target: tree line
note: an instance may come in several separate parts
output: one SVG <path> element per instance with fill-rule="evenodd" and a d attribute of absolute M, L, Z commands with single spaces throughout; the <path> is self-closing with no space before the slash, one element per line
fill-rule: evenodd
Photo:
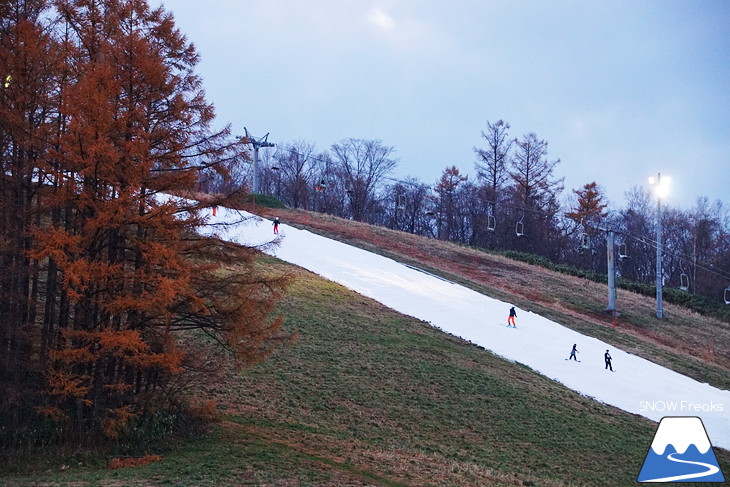
<path fill-rule="evenodd" d="M 514 251 L 542 256 L 552 261 L 597 273 L 607 273 L 606 229 L 616 232 L 617 274 L 627 280 L 650 285 L 656 282 L 656 200 L 648 189 L 636 186 L 625 191 L 625 207 L 610 208 L 599 183 L 592 181 L 565 194 L 564 179 L 558 175 L 560 160 L 548 158 L 548 142 L 531 132 L 517 139 L 511 135 L 509 123 L 500 120 L 488 123 L 481 133 L 482 145 L 474 148 L 476 177 L 470 178 L 454 166 L 447 166 L 437 181 L 429 183 L 410 177 L 398 181 L 390 176 L 397 165 L 395 149 L 379 140 L 346 139 L 336 143 L 329 150 L 317 151 L 313 143 L 298 141 L 282 145 L 263 154 L 260 167 L 261 192 L 276 196 L 287 206 L 322 212 L 412 233 L 493 250 Z M 730 255 L 730 217 L 722 202 L 699 198 L 694 208 L 682 210 L 663 205 L 661 216 L 663 236 L 664 285 L 719 303 L 730 298 Z M 241 186 L 249 184 L 251 167 L 246 165 L 230 184 Z"/>
<path fill-rule="evenodd" d="M 205 377 L 228 355 L 245 363 L 261 359 L 280 339 L 281 319 L 271 314 L 287 278 L 262 274 L 253 267 L 254 250 L 196 234 L 217 201 L 200 202 L 173 196 L 190 196 L 212 178 L 228 179 L 230 171 L 247 158 L 245 142 L 230 137 L 229 130 L 212 131 L 213 107 L 205 100 L 200 78 L 194 72 L 199 56 L 163 8 L 151 9 L 144 0 L 13 0 L 0 2 L 0 315 L 0 447 L 37 444 L 74 439 L 119 438 L 146 412 L 185 406 L 180 392 L 196 378 Z M 211 346 L 200 345 L 203 336 Z"/>

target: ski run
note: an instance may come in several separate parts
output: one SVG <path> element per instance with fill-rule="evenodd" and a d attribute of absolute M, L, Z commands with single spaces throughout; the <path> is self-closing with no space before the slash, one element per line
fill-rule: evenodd
<path fill-rule="evenodd" d="M 730 449 L 730 392 L 713 387 L 616 348 L 597 339 L 583 335 L 529 311 L 517 308 L 516 328 L 506 328 L 506 319 L 513 304 L 499 301 L 397 261 L 281 223 L 278 235 L 274 235 L 272 222 L 259 217 L 219 207 L 216 216 L 211 217 L 203 232 L 243 244 L 259 246 L 267 253 L 289 263 L 299 266 L 375 300 L 394 310 L 427 322 L 443 331 L 462 338 L 511 361 L 520 363 L 590 398 L 657 421 L 666 416 L 697 416 L 702 419 L 713 446 Z M 604 353 L 610 351 L 615 372 L 604 369 Z M 573 344 L 577 344 L 581 362 L 567 360 Z"/>

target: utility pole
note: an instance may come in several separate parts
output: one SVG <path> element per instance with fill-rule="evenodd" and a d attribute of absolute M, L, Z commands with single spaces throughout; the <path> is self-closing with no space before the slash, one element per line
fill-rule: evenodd
<path fill-rule="evenodd" d="M 608 306 L 606 310 L 612 313 L 616 313 L 616 301 L 615 272 L 614 241 L 614 233 L 611 229 L 606 231 L 607 239 L 607 262 L 608 284 Z"/>
<path fill-rule="evenodd" d="M 596 225 L 592 227 L 595 230 L 606 233 L 607 257 L 608 293 L 608 305 L 605 311 L 612 313 L 615 317 L 617 312 L 616 303 L 616 290 L 615 279 L 616 275 L 615 270 L 615 232 L 610 229 Z"/>
<path fill-rule="evenodd" d="M 246 137 L 250 142 L 254 149 L 253 172 L 253 184 L 252 193 L 257 194 L 260 192 L 259 181 L 258 160 L 259 148 L 264 147 L 274 147 L 275 143 L 268 142 L 268 133 L 264 136 L 257 139 L 251 135 L 244 126 Z"/>

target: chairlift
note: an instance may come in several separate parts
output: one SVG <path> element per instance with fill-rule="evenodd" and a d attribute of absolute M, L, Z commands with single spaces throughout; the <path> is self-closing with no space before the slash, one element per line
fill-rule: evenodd
<path fill-rule="evenodd" d="M 627 243 L 623 243 L 619 245 L 619 249 L 618 253 L 619 255 L 619 259 L 625 259 L 629 258 L 629 257 L 627 253 Z"/>
<path fill-rule="evenodd" d="M 401 209 L 405 209 L 407 200 L 406 195 L 402 194 L 399 194 L 397 200 L 397 208 L 403 210 Z"/>
<path fill-rule="evenodd" d="M 730 284 L 724 291 L 724 301 L 726 305 L 730 305 Z"/>
<path fill-rule="evenodd" d="M 496 220 L 494 216 L 490 214 L 487 217 L 487 227 L 486 227 L 488 231 L 495 231 L 496 227 Z"/>
<path fill-rule="evenodd" d="M 280 169 L 280 167 L 276 165 L 272 165 L 271 168 L 274 171 L 279 171 Z"/>
<path fill-rule="evenodd" d="M 591 249 L 591 245 L 590 238 L 588 234 L 584 232 L 581 232 L 580 237 L 580 250 L 582 251 Z"/>
<path fill-rule="evenodd" d="M 426 216 L 433 216 L 436 214 L 431 210 L 426 210 L 425 213 Z"/>
<path fill-rule="evenodd" d="M 680 284 L 679 289 L 683 291 L 688 291 L 689 287 L 689 276 L 684 272 L 681 261 L 680 259 L 680 268 L 681 272 L 680 277 Z"/>
<path fill-rule="evenodd" d="M 321 192 L 325 190 L 327 186 L 325 181 L 323 178 L 316 186 L 315 188 L 317 192 Z"/>
<path fill-rule="evenodd" d="M 524 218 L 524 214 L 523 212 L 522 218 L 518 221 L 516 222 L 515 231 L 517 236 L 520 237 L 525 235 L 524 232 L 524 224 L 523 222 Z"/>
<path fill-rule="evenodd" d="M 688 291 L 689 287 L 689 276 L 683 272 L 680 275 L 680 284 L 679 289 L 683 291 Z"/>

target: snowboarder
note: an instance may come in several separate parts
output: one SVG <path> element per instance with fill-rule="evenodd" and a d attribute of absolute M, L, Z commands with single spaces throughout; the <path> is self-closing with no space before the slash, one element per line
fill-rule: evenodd
<path fill-rule="evenodd" d="M 507 327 L 513 326 L 511 327 L 516 328 L 515 320 L 516 314 L 515 308 L 513 307 L 512 306 L 509 312 L 508 323 Z"/>
<path fill-rule="evenodd" d="M 576 354 L 578 353 L 577 348 L 577 344 L 574 344 L 571 351 L 570 356 L 567 360 L 571 360 L 572 359 L 576 361 L 577 361 L 577 357 Z"/>
<path fill-rule="evenodd" d="M 278 234 L 279 233 L 278 229 L 279 225 L 280 222 L 279 217 L 275 217 L 274 221 L 273 222 L 273 230 L 274 234 Z"/>
<path fill-rule="evenodd" d="M 612 362 L 612 358 L 608 350 L 607 349 L 604 355 L 605 363 L 605 369 L 610 369 L 613 373 L 612 365 L 611 360 Z"/>

